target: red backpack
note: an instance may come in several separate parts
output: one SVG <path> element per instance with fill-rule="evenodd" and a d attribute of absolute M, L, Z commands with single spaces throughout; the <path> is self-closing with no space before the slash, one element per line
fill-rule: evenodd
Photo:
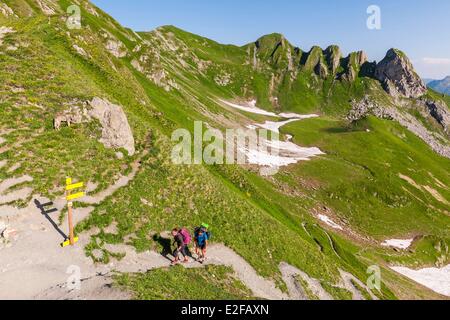
<path fill-rule="evenodd" d="M 181 236 L 182 234 L 183 240 L 185 245 L 189 245 L 190 244 L 192 239 L 190 234 L 188 230 L 185 228 L 183 228 L 180 232 Z"/>

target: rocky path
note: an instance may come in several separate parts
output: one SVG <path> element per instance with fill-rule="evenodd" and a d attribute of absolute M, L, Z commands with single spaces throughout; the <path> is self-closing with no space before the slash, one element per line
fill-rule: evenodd
<path fill-rule="evenodd" d="M 7 243 L 0 244 L 0 298 L 7 299 L 131 299 L 130 293 L 120 291 L 112 287 L 112 276 L 114 272 L 137 273 L 159 268 L 169 267 L 171 261 L 155 252 L 137 253 L 134 248 L 124 245 L 106 247 L 109 251 L 125 253 L 125 259 L 105 265 L 97 265 L 84 255 L 84 247 L 89 241 L 89 234 L 80 234 L 80 241 L 75 247 L 61 248 L 59 244 L 63 239 L 64 232 L 56 229 L 57 225 L 34 204 L 30 204 L 27 208 L 21 210 L 9 220 L 9 224 L 16 232 L 9 238 Z M 264 278 L 257 274 L 253 267 L 231 249 L 221 244 L 217 244 L 210 247 L 208 264 L 215 265 L 226 265 L 232 267 L 238 279 L 244 283 L 257 298 L 278 300 L 287 299 L 307 299 L 304 288 L 296 281 L 295 277 L 300 276 L 309 287 L 309 291 L 313 292 L 319 299 L 333 299 L 322 287 L 319 281 L 311 278 L 303 272 L 286 264 L 280 264 L 280 270 L 289 290 L 289 294 L 285 293 L 278 289 L 273 281 Z M 67 281 L 78 272 L 81 279 L 81 290 L 70 290 L 67 285 Z M 76 223 L 82 220 L 88 213 L 90 209 L 85 207 L 85 213 L 79 211 L 76 216 Z M 184 267 L 191 268 L 203 268 L 201 264 L 193 261 Z M 357 289 L 353 287 L 354 298 L 362 298 L 362 295 L 357 293 Z M 37 199 L 39 203 L 44 203 L 46 199 Z M 66 221 L 61 225 L 66 226 Z"/>

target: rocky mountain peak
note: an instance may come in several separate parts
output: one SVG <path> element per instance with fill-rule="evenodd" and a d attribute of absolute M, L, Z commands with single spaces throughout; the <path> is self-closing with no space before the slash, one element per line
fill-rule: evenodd
<path fill-rule="evenodd" d="M 300 55 L 300 51 L 295 48 L 289 42 L 282 34 L 276 33 L 266 35 L 260 38 L 254 43 L 250 45 L 250 50 L 254 50 L 253 64 L 256 65 L 258 60 L 263 61 L 269 62 L 270 65 L 279 69 L 287 69 L 292 72 L 295 68 L 295 64 L 296 58 Z"/>
<path fill-rule="evenodd" d="M 286 46 L 288 43 L 283 35 L 278 33 L 274 33 L 272 34 L 266 35 L 259 38 L 255 43 L 256 48 L 257 48 L 261 55 L 262 54 L 272 54 L 275 50 L 276 52 L 277 48 Z"/>
<path fill-rule="evenodd" d="M 342 57 L 342 53 L 339 47 L 335 45 L 334 45 L 327 47 L 324 52 L 325 57 L 327 63 L 330 68 L 332 73 L 335 74 L 337 71 L 340 65 Z"/>
<path fill-rule="evenodd" d="M 357 60 L 358 65 L 361 66 L 367 62 L 368 62 L 368 57 L 366 53 L 367 52 L 362 51 L 358 51 L 356 54 Z"/>
<path fill-rule="evenodd" d="M 375 72 L 375 76 L 383 85 L 386 91 L 392 96 L 397 97 L 417 98 L 423 95 L 428 91 L 422 79 L 417 75 L 411 62 L 407 56 L 402 51 L 395 49 L 390 49 L 387 53 L 385 58 L 376 66 Z"/>

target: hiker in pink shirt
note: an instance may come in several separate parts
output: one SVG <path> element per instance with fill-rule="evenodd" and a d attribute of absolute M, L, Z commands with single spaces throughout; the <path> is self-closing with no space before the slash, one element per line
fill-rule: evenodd
<path fill-rule="evenodd" d="M 183 255 L 184 259 L 183 263 L 185 263 L 189 262 L 188 257 L 188 245 L 189 245 L 191 241 L 191 237 L 187 229 L 183 228 L 183 229 L 176 228 L 172 230 L 172 235 L 174 238 L 174 243 L 176 247 L 175 251 L 173 252 L 174 260 L 171 265 L 175 265 L 179 263 L 179 257 L 180 253 Z"/>

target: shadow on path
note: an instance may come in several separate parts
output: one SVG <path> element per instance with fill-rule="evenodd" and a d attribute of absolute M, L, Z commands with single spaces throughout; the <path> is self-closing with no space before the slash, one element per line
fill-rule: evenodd
<path fill-rule="evenodd" d="M 172 255 L 172 240 L 167 238 L 165 238 L 160 235 L 156 234 L 155 236 L 154 234 L 153 240 L 159 244 L 162 248 L 162 250 L 161 255 L 165 258 L 170 261 L 172 261 L 172 259 L 168 256 L 171 255 Z"/>
<path fill-rule="evenodd" d="M 49 215 L 50 214 L 58 211 L 59 210 L 55 208 L 47 209 L 45 208 L 48 207 L 53 206 L 53 202 L 50 202 L 42 204 L 39 200 L 35 199 L 34 202 L 36 206 L 41 212 L 42 215 L 51 223 L 54 228 L 62 237 L 65 241 L 68 238 L 64 232 L 60 229 L 58 225 Z"/>

